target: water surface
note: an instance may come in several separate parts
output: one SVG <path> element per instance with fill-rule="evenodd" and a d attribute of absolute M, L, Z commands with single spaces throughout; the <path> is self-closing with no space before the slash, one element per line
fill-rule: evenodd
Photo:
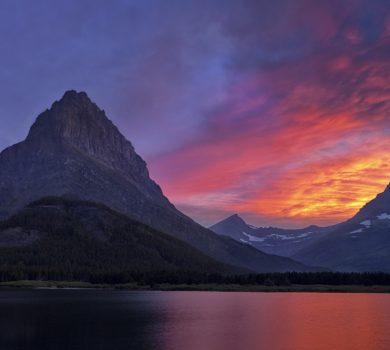
<path fill-rule="evenodd" d="M 390 294 L 339 294 L 293 293 L 171 292 L 137 292 L 82 290 L 17 290 L 13 291 L 0 291 L 0 350 L 23 349 L 35 350 L 58 349 L 86 350 L 90 349 L 103 350 L 142 349 L 171 350 L 228 350 L 232 349 L 293 350 L 358 350 L 363 349 L 390 350 Z"/>

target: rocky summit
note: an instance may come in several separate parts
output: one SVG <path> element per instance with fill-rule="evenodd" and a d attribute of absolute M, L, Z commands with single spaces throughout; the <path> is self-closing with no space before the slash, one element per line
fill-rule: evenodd
<path fill-rule="evenodd" d="M 47 195 L 65 195 L 107 203 L 114 208 L 128 213 L 138 218 L 142 217 L 151 202 L 175 211 L 174 207 L 163 194 L 159 186 L 150 179 L 146 164 L 141 157 L 137 155 L 131 143 L 125 138 L 105 115 L 88 97 L 85 92 L 67 91 L 60 101 L 56 101 L 50 109 L 40 114 L 31 128 L 26 140 L 4 150 L 0 157 L 0 191 L 1 195 L 0 212 L 3 217 L 14 214 L 31 201 Z"/>
<path fill-rule="evenodd" d="M 150 178 L 145 161 L 136 153 L 130 141 L 126 139 L 100 109 L 90 100 L 85 92 L 78 93 L 72 90 L 65 93 L 62 99 L 54 103 L 51 108 L 40 114 L 30 129 L 26 140 L 3 150 L 0 155 L 0 219 L 5 219 L 18 212 L 30 202 L 48 196 L 60 196 L 91 201 L 104 204 L 113 209 L 157 229 L 181 239 L 205 253 L 222 262 L 259 272 L 290 271 L 318 271 L 322 269 L 309 267 L 286 258 L 266 254 L 227 237 L 220 236 L 204 228 L 176 209 L 163 194 L 161 188 Z"/>
<path fill-rule="evenodd" d="M 111 206 L 126 211 L 131 205 L 134 216 L 140 216 L 148 199 L 174 210 L 174 208 L 163 194 L 159 186 L 150 179 L 146 164 L 135 152 L 133 147 L 98 107 L 90 100 L 85 92 L 67 91 L 61 100 L 54 103 L 51 109 L 43 112 L 32 126 L 25 141 L 8 148 L 1 153 L 0 162 L 0 178 L 1 194 L 0 212 L 4 215 L 13 214 L 29 202 L 47 194 L 68 195 L 109 202 Z"/>

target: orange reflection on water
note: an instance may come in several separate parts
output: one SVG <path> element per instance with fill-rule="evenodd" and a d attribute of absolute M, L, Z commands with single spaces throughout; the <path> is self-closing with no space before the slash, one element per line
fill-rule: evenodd
<path fill-rule="evenodd" d="M 300 294 L 292 294 L 290 316 L 296 315 L 296 321 L 292 323 L 292 331 L 293 337 L 290 342 L 292 349 L 300 349 L 304 350 L 315 349 L 321 350 L 332 349 L 390 349 L 390 339 L 388 333 L 390 311 L 389 306 L 390 297 L 386 295 L 358 294 L 305 294 L 305 302 L 302 306 Z"/>
<path fill-rule="evenodd" d="M 167 299 L 168 304 L 164 316 L 164 320 L 158 332 L 163 349 L 210 350 L 251 349 L 278 350 L 364 350 L 368 349 L 383 350 L 390 350 L 390 295 L 358 294 L 275 293 L 253 293 L 180 292 L 168 294 Z"/>

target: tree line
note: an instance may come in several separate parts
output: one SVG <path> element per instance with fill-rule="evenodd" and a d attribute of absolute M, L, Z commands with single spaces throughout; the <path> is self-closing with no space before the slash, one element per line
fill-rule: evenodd
<path fill-rule="evenodd" d="M 184 284 L 227 284 L 250 285 L 274 285 L 278 286 L 295 284 L 300 285 L 331 285 L 335 286 L 344 285 L 375 285 L 390 286 L 390 274 L 382 272 L 366 272 L 362 273 L 350 272 L 303 272 L 232 274 L 212 273 L 179 269 L 163 270 L 150 270 L 142 269 L 138 270 L 116 269 L 115 268 L 98 270 L 92 267 L 84 266 L 72 266 L 68 260 L 64 265 L 46 266 L 25 266 L 22 261 L 15 265 L 4 264 L 0 265 L 0 281 L 5 282 L 24 280 L 82 281 L 97 284 L 123 284 L 136 282 L 140 285 L 171 284 L 175 285 Z"/>

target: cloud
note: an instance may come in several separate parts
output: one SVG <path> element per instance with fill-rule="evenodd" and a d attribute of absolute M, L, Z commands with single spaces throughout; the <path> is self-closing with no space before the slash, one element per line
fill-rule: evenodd
<path fill-rule="evenodd" d="M 389 114 L 389 58 L 390 38 L 384 34 L 388 9 L 381 14 L 371 11 L 364 13 L 365 3 L 342 3 L 341 9 L 335 1 L 300 12 L 298 6 L 283 13 L 274 26 L 260 20 L 254 24 L 257 13 L 262 7 L 245 7 L 242 11 L 253 11 L 253 17 L 244 15 L 227 18 L 225 33 L 232 36 L 237 43 L 237 49 L 228 68 L 236 77 L 235 84 L 231 86 L 225 100 L 208 113 L 209 119 L 199 139 L 154 160 L 151 165 L 170 198 L 198 220 L 210 225 L 210 212 L 216 211 L 215 221 L 223 218 L 221 213 L 243 212 L 258 225 L 271 222 L 275 225 L 296 226 L 312 223 L 332 224 L 349 218 L 366 202 L 383 190 L 388 182 Z M 284 40 L 295 42 L 292 37 L 304 40 L 297 48 L 286 46 Z M 305 18 L 316 18 L 308 26 Z M 275 55 L 283 48 L 285 55 Z M 265 31 L 270 38 L 264 39 Z"/>
<path fill-rule="evenodd" d="M 37 0 L 32 6 L 28 1 L 2 2 L 0 6 L 0 33 L 5 40 L 1 41 L 0 74 L 0 148 L 23 140 L 36 116 L 62 96 L 65 90 L 85 91 L 132 142 L 148 163 L 151 174 L 172 202 L 206 226 L 238 211 L 253 224 L 292 227 L 314 223 L 331 224 L 348 218 L 365 202 L 384 189 L 387 182 L 390 93 L 388 84 L 390 68 L 390 9 L 386 0 L 276 1 L 243 0 L 160 1 L 71 1 L 66 4 Z"/>

